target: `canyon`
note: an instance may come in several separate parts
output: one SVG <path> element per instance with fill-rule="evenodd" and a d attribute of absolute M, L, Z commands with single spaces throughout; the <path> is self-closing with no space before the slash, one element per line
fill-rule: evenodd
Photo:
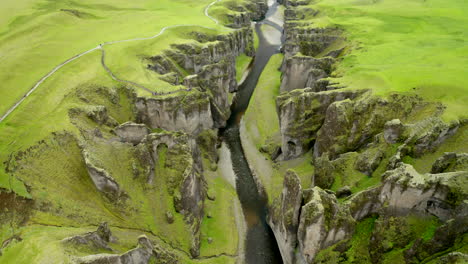
<path fill-rule="evenodd" d="M 317 263 L 463 263 L 468 261 L 467 235 L 468 217 L 468 119 L 463 115 L 447 118 L 454 110 L 443 101 L 431 100 L 421 91 L 379 93 L 371 87 L 356 87 L 342 80 L 348 74 L 341 67 L 360 50 L 344 26 L 317 26 L 329 10 L 309 0 L 256 0 L 228 1 L 221 0 L 197 6 L 197 12 L 208 21 L 201 25 L 189 23 L 163 27 L 157 36 L 101 45 L 59 67 L 69 67 L 83 62 L 97 77 L 81 82 L 76 67 L 66 74 L 55 69 L 43 79 L 2 118 L 0 129 L 9 133 L 8 142 L 2 142 L 0 200 L 0 263 L 129 263 L 277 263 L 294 264 Z M 72 78 L 73 87 L 65 89 L 51 85 L 53 78 Z M 34 127 L 20 131 L 14 120 L 27 114 Z M 51 104 L 51 110 L 34 110 L 34 101 Z M 86 17 L 83 13 L 71 12 L 73 16 Z"/>

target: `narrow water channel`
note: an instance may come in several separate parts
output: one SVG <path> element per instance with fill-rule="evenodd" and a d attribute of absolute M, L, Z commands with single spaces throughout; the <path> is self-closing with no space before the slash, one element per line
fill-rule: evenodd
<path fill-rule="evenodd" d="M 264 20 L 256 24 L 255 31 L 259 38 L 259 46 L 250 72 L 245 81 L 241 84 L 235 97 L 234 102 L 231 108 L 232 113 L 226 128 L 222 133 L 224 139 L 230 149 L 233 168 L 236 175 L 236 187 L 246 220 L 247 224 L 247 234 L 245 246 L 245 263 L 250 264 L 271 264 L 282 263 L 281 256 L 276 241 L 272 232 L 266 222 L 267 206 L 267 201 L 266 197 L 262 197 L 259 192 L 243 150 L 240 137 L 239 128 L 240 121 L 248 106 L 252 94 L 258 82 L 260 76 L 271 56 L 278 52 L 282 42 L 282 28 L 278 23 L 278 3 L 272 3 Z M 266 27 L 273 29 L 273 35 L 271 30 L 262 31 L 262 23 Z"/>

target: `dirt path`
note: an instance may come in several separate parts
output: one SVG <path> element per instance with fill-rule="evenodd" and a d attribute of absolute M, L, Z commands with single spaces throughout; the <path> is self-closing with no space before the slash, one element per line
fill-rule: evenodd
<path fill-rule="evenodd" d="M 178 27 L 193 26 L 197 26 L 212 29 L 212 28 L 191 24 L 185 25 L 176 25 L 165 27 L 157 34 L 151 37 L 139 38 L 106 42 L 94 48 L 84 52 L 76 55 L 60 64 L 47 74 L 40 79 L 23 97 L 10 108 L 6 112 L 5 114 L 0 117 L 0 123 L 4 121 L 12 112 L 22 104 L 24 100 L 30 96 L 40 85 L 56 72 L 64 66 L 77 59 L 85 55 L 97 50 L 102 50 L 102 57 L 101 61 L 103 66 L 112 78 L 117 81 L 135 86 L 139 88 L 144 89 L 154 94 L 148 89 L 142 86 L 130 81 L 123 80 L 115 76 L 109 68 L 105 64 L 105 53 L 103 47 L 106 45 L 110 45 L 118 43 L 134 41 L 147 40 L 153 39 L 158 37 L 164 33 L 167 29 Z M 206 7 L 204 11 L 205 16 L 206 16 L 215 22 L 215 24 L 219 24 L 219 21 L 215 18 L 209 15 L 209 9 L 215 4 L 222 0 L 215 0 Z M 170 92 L 171 93 L 179 92 L 180 90 L 176 91 Z"/>

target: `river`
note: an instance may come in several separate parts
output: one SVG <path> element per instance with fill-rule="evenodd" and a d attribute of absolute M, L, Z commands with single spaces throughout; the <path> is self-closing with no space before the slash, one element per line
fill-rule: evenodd
<path fill-rule="evenodd" d="M 249 104 L 250 99 L 257 84 L 260 76 L 272 55 L 278 53 L 283 41 L 282 32 L 282 16 L 278 15 L 278 3 L 270 3 L 265 19 L 255 24 L 255 30 L 259 40 L 259 45 L 250 71 L 244 82 L 240 85 L 231 108 L 232 113 L 226 127 L 222 133 L 224 141 L 226 142 L 231 153 L 232 164 L 236 177 L 236 187 L 237 191 L 247 223 L 247 234 L 245 244 L 245 262 L 248 264 L 271 264 L 282 263 L 281 256 L 276 241 L 272 232 L 266 222 L 267 208 L 267 198 L 262 196 L 259 191 L 243 151 L 239 131 L 239 123 Z"/>

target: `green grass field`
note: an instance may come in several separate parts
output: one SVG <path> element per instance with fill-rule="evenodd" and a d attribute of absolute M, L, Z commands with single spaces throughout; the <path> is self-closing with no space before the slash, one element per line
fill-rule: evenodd
<path fill-rule="evenodd" d="M 0 82 L 3 86 L 0 90 L 0 113 L 2 114 L 30 89 L 39 79 L 50 71 L 56 66 L 75 55 L 95 47 L 103 42 L 145 37 L 149 37 L 158 33 L 163 27 L 180 24 L 191 24 L 213 26 L 214 22 L 204 15 L 204 9 L 213 0 L 189 1 L 185 0 L 131 1 L 120 0 L 114 1 L 102 0 L 66 1 L 40 0 L 7 0 L 2 2 L 0 13 L 0 57 L 2 62 L 0 66 Z"/>
<path fill-rule="evenodd" d="M 385 95 L 394 92 L 415 93 L 430 101 L 438 101 L 444 103 L 448 108 L 444 116 L 446 120 L 468 117 L 466 105 L 468 101 L 468 28 L 468 2 L 464 0 L 383 0 L 320 0 L 313 3 L 311 7 L 320 11 L 319 15 L 310 19 L 317 27 L 335 26 L 343 30 L 346 40 L 352 46 L 335 72 L 335 80 L 352 88 L 372 88 L 376 94 Z"/>

